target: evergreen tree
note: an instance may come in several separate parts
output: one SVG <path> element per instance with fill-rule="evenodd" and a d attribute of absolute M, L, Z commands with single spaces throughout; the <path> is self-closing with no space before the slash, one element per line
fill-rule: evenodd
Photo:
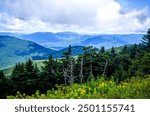
<path fill-rule="evenodd" d="M 140 68 L 142 76 L 143 75 L 150 74 L 150 52 L 147 53 L 146 52 L 141 60 L 141 68 Z"/>
<path fill-rule="evenodd" d="M 7 80 L 5 76 L 3 71 L 0 70 L 0 98 L 4 98 L 6 94 L 7 90 L 7 86 L 8 87 L 6 82 Z"/>
<path fill-rule="evenodd" d="M 26 84 L 26 93 L 31 94 L 35 92 L 36 90 L 36 85 L 38 77 L 37 73 L 38 71 L 37 65 L 36 68 L 32 60 L 30 58 L 25 64 L 25 70 Z"/>
<path fill-rule="evenodd" d="M 116 55 L 115 48 L 113 47 L 112 46 L 110 53 L 110 55 L 113 59 Z"/>
<path fill-rule="evenodd" d="M 13 86 L 13 90 L 12 90 L 15 95 L 17 91 L 24 92 L 26 91 L 26 84 L 27 78 L 25 77 L 25 73 L 24 64 L 23 63 L 21 64 L 22 63 L 17 63 L 14 68 L 12 72 L 11 79 Z"/>
<path fill-rule="evenodd" d="M 2 79 L 6 76 L 4 76 L 4 72 L 0 70 L 0 79 Z"/>
<path fill-rule="evenodd" d="M 118 66 L 118 68 L 115 73 L 114 78 L 115 76 L 115 80 L 118 84 L 119 83 L 127 78 L 127 73 L 124 69 L 122 63 Z"/>
<path fill-rule="evenodd" d="M 89 78 L 88 80 L 92 80 L 90 79 L 94 78 L 93 69 L 93 65 L 94 61 L 96 58 L 95 57 L 97 53 L 96 54 L 97 49 L 92 47 L 93 46 L 90 46 L 83 48 L 84 52 L 83 56 L 84 58 L 84 64 L 85 62 L 84 66 L 85 64 L 84 68 L 85 66 L 84 71 L 85 73 L 86 71 L 85 76 Z"/>
<path fill-rule="evenodd" d="M 103 45 L 100 50 L 100 53 L 103 53 L 101 54 L 105 53 L 105 47 Z"/>
<path fill-rule="evenodd" d="M 55 66 L 55 62 L 52 56 L 53 55 L 50 55 L 48 60 L 43 62 L 44 64 L 44 66 L 42 68 L 42 80 L 40 80 L 44 82 L 42 82 L 43 84 L 43 88 L 44 90 L 51 89 L 54 85 L 55 87 L 56 82 L 57 84 L 56 79 L 56 73 Z"/>
<path fill-rule="evenodd" d="M 145 50 L 150 52 L 150 29 L 148 29 L 147 34 L 143 35 L 143 38 L 142 43 L 144 47 Z"/>
<path fill-rule="evenodd" d="M 25 73 L 26 75 L 25 76 L 30 79 L 36 79 L 37 75 L 37 69 L 38 71 L 37 66 L 35 70 L 35 65 L 34 65 L 32 60 L 30 58 L 25 64 Z"/>
<path fill-rule="evenodd" d="M 129 54 L 130 52 L 130 56 L 132 59 L 137 58 L 140 56 L 140 52 L 141 52 L 138 45 L 136 44 L 134 44 L 132 48 L 131 47 Z"/>
<path fill-rule="evenodd" d="M 128 48 L 126 44 L 123 48 L 121 53 L 123 54 L 127 54 L 128 52 Z"/>

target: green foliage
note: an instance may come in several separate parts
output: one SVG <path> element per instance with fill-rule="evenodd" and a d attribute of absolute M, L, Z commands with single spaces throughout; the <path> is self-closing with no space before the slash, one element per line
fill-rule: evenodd
<path fill-rule="evenodd" d="M 102 78 L 97 80 L 97 81 L 92 80 L 92 81 L 82 84 L 74 84 L 69 86 L 57 85 L 56 88 L 57 88 L 56 90 L 52 89 L 53 90 L 48 90 L 45 94 L 41 94 L 40 91 L 37 90 L 35 93 L 30 96 L 25 94 L 21 94 L 20 92 L 17 92 L 16 96 L 7 96 L 8 99 L 97 99 L 101 98 L 122 99 L 134 99 L 134 98 L 138 99 L 144 98 L 142 99 L 150 98 L 150 75 L 148 75 L 144 77 L 133 77 L 131 80 L 122 82 L 120 84 L 116 84 L 113 80 L 106 81 Z"/>
<path fill-rule="evenodd" d="M 103 45 L 100 50 L 100 53 L 103 53 L 101 54 L 105 53 L 105 47 Z"/>
<path fill-rule="evenodd" d="M 142 43 L 144 47 L 145 50 L 150 52 L 150 29 L 148 29 L 147 34 L 146 33 L 143 37 Z"/>
<path fill-rule="evenodd" d="M 3 71 L 0 71 L 0 98 L 7 98 L 5 97 L 9 94 L 11 94 L 11 92 L 10 88 L 12 87 L 11 84 L 10 80 L 7 78 L 5 76 Z"/>
<path fill-rule="evenodd" d="M 16 65 L 12 73 L 11 79 L 12 85 L 13 83 L 12 92 L 14 93 L 18 92 L 16 91 L 24 92 L 28 94 L 31 94 L 36 91 L 36 84 L 38 76 L 37 74 L 38 72 L 38 67 L 37 69 L 36 65 L 33 64 L 32 60 L 28 59 L 30 60 L 26 61 L 26 63 L 19 64 L 21 63 L 16 64 Z"/>

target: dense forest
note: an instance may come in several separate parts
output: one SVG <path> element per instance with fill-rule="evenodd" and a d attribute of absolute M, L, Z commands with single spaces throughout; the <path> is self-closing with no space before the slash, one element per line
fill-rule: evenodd
<path fill-rule="evenodd" d="M 39 69 L 37 65 L 30 59 L 24 63 L 17 63 L 14 68 L 12 74 L 9 78 L 5 76 L 3 71 L 0 71 L 0 98 L 150 98 L 150 81 L 150 29 L 148 29 L 147 34 L 144 34 L 142 40 L 140 44 L 129 45 L 125 45 L 118 53 L 113 46 L 110 50 L 105 50 L 105 46 L 98 49 L 91 46 L 85 47 L 83 49 L 84 53 L 76 57 L 72 56 L 72 48 L 70 44 L 68 48 L 68 52 L 64 52 L 62 59 L 53 59 L 53 55 L 50 55 L 48 60 L 43 61 L 43 66 Z"/>

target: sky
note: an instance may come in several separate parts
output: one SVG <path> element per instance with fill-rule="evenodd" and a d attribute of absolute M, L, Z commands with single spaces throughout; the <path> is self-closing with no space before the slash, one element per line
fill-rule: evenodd
<path fill-rule="evenodd" d="M 150 4 L 149 0 L 0 0 L 0 32 L 16 32 L 27 33 L 43 31 L 56 32 L 68 31 L 82 33 L 103 33 L 107 34 L 126 33 L 145 33 L 150 26 Z"/>

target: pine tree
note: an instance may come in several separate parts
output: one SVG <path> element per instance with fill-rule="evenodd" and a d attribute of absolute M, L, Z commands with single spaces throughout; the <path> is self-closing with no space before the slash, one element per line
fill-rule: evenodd
<path fill-rule="evenodd" d="M 103 53 L 101 54 L 105 53 L 105 47 L 103 45 L 100 50 L 100 53 Z"/>
<path fill-rule="evenodd" d="M 146 53 L 145 53 L 141 60 L 141 68 L 140 68 L 142 76 L 143 75 L 150 74 L 150 53 L 148 52 Z"/>
<path fill-rule="evenodd" d="M 27 77 L 26 79 L 25 74 L 24 63 L 20 64 L 22 63 L 17 63 L 14 68 L 12 72 L 11 79 L 13 87 L 12 91 L 15 95 L 17 91 L 24 92 L 26 91 L 26 85 Z"/>
<path fill-rule="evenodd" d="M 128 52 L 128 48 L 126 44 L 123 48 L 121 53 L 123 54 L 127 54 Z"/>
<path fill-rule="evenodd" d="M 42 87 L 43 85 L 43 90 L 45 91 L 52 88 L 53 87 L 57 84 L 56 70 L 55 65 L 55 61 L 52 56 L 53 55 L 50 55 L 48 60 L 43 62 L 44 64 L 44 66 L 42 68 L 42 79 L 41 80 L 43 84 Z"/>
<path fill-rule="evenodd" d="M 85 47 L 83 48 L 84 52 L 83 56 L 84 58 L 84 63 L 85 67 L 84 65 L 84 70 L 86 73 L 85 72 L 85 77 L 89 77 L 88 78 L 88 80 L 94 79 L 94 76 L 93 71 L 94 73 L 93 68 L 93 63 L 97 61 L 95 61 L 96 59 L 97 52 L 96 54 L 97 49 L 92 46 L 87 46 L 89 47 Z M 87 80 L 86 78 L 84 79 Z"/>
<path fill-rule="evenodd" d="M 140 56 L 140 52 L 141 52 L 138 45 L 136 44 L 134 44 L 132 48 L 131 47 L 129 54 L 130 52 L 130 57 L 133 58 L 138 58 Z"/>
<path fill-rule="evenodd" d="M 0 98 L 4 98 L 7 91 L 7 87 L 8 87 L 6 82 L 7 80 L 5 76 L 3 71 L 0 70 Z"/>
<path fill-rule="evenodd" d="M 37 70 L 37 66 L 35 70 L 35 65 L 34 65 L 32 60 L 30 58 L 25 64 L 25 76 L 29 79 L 36 79 L 37 77 L 37 73 L 36 73 L 38 69 Z"/>
<path fill-rule="evenodd" d="M 143 35 L 143 38 L 142 43 L 144 47 L 144 48 L 146 51 L 150 51 L 150 29 L 148 29 L 147 34 Z"/>
<path fill-rule="evenodd" d="M 115 48 L 113 47 L 112 46 L 110 53 L 110 55 L 113 59 L 116 55 Z"/>
<path fill-rule="evenodd" d="M 4 72 L 0 70 L 0 79 L 4 79 L 5 75 L 4 77 Z"/>

